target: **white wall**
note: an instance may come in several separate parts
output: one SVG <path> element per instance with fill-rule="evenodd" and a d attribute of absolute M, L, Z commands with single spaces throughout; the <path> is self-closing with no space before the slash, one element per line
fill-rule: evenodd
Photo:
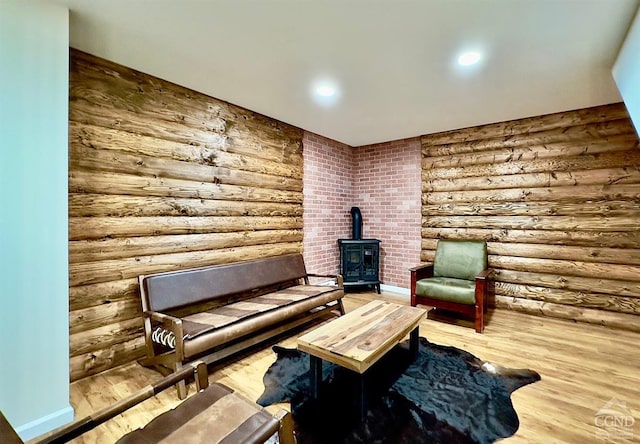
<path fill-rule="evenodd" d="M 67 177 L 68 149 L 68 61 L 69 41 L 68 10 L 60 6 L 32 0 L 0 0 L 0 408 L 23 439 L 29 439 L 72 420 L 73 410 L 69 402 L 68 254 Z"/>
<path fill-rule="evenodd" d="M 640 10 L 639 10 L 629 30 L 620 52 L 612 70 L 613 76 L 635 127 L 637 133 L 640 135 Z"/>

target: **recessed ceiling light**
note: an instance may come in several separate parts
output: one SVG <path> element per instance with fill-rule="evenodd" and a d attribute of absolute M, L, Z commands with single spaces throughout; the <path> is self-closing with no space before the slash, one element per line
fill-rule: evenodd
<path fill-rule="evenodd" d="M 316 86 L 315 91 L 318 96 L 325 97 L 330 97 L 335 95 L 336 93 L 336 89 L 334 86 L 326 84 L 322 84 L 324 85 L 320 85 Z"/>
<path fill-rule="evenodd" d="M 332 80 L 323 79 L 314 82 L 311 88 L 311 93 L 315 102 L 322 106 L 331 106 L 337 103 L 340 97 L 340 91 L 337 85 L 337 83 Z"/>
<path fill-rule="evenodd" d="M 458 61 L 459 65 L 464 66 L 468 66 L 473 65 L 479 62 L 481 58 L 481 54 L 479 52 L 473 51 L 468 51 L 470 52 L 465 52 L 460 55 L 458 59 Z"/>

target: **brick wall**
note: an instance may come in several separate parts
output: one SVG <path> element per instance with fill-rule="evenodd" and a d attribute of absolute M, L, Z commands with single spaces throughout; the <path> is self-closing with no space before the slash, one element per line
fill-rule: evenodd
<path fill-rule="evenodd" d="M 350 207 L 356 206 L 360 207 L 363 217 L 363 237 L 381 239 L 381 281 L 386 285 L 409 288 L 409 268 L 419 263 L 421 244 L 421 189 L 421 162 L 419 137 L 354 148 L 314 134 L 306 132 L 303 139 L 304 149 L 304 255 L 308 270 L 313 272 L 338 273 L 339 261 L 337 238 L 351 238 Z"/>
<path fill-rule="evenodd" d="M 421 150 L 419 138 L 413 138 L 353 148 L 354 168 L 354 205 L 359 206 L 363 216 L 363 237 L 381 239 L 381 262 L 380 273 L 383 284 L 409 289 L 410 281 L 408 269 L 420 263 L 421 237 Z"/>
<path fill-rule="evenodd" d="M 353 171 L 352 150 L 349 146 L 306 131 L 303 138 L 304 175 L 304 216 L 304 255 L 306 267 L 309 272 L 332 274 L 339 273 L 339 255 L 337 239 L 350 237 L 351 229 L 350 210 L 353 200 Z"/>

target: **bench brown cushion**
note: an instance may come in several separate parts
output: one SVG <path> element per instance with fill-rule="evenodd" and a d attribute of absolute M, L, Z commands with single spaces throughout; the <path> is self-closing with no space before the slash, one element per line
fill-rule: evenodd
<path fill-rule="evenodd" d="M 264 312 L 256 316 L 251 316 L 229 324 L 223 328 L 214 329 L 189 340 L 184 341 L 184 354 L 188 357 L 198 355 L 213 348 L 249 334 L 255 333 L 267 328 L 271 328 L 281 322 L 289 321 L 299 315 L 306 315 L 310 311 L 341 298 L 344 291 L 340 288 L 311 297 L 295 303 L 282 306 L 277 309 Z"/>
<path fill-rule="evenodd" d="M 190 315 L 182 318 L 183 330 L 184 334 L 183 339 L 188 341 L 214 330 L 242 321 L 249 321 L 251 317 L 258 316 L 270 311 L 279 309 L 283 307 L 328 294 L 331 294 L 331 299 L 335 299 L 335 292 L 340 291 L 339 287 L 333 286 L 298 285 L 246 300 L 232 303 L 203 312 Z M 153 332 L 152 337 L 153 342 L 169 349 L 175 348 L 176 339 L 171 331 L 158 326 Z M 247 322 L 246 326 L 252 324 Z M 314 306 L 318 304 L 314 302 Z"/>
<path fill-rule="evenodd" d="M 177 407 L 157 417 L 144 427 L 122 437 L 117 443 L 124 444 L 147 443 L 220 443 L 226 444 L 239 443 L 262 443 L 279 430 L 279 421 L 259 406 L 224 385 L 217 383 L 188 399 Z"/>
<path fill-rule="evenodd" d="M 236 302 L 182 318 L 185 339 L 192 339 L 209 331 L 229 325 L 243 319 L 253 316 L 307 299 L 337 290 L 338 287 L 306 285 L 299 285 L 246 300 Z"/>

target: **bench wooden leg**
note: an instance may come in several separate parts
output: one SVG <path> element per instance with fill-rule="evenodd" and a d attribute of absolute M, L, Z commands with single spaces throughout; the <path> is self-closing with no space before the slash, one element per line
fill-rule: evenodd
<path fill-rule="evenodd" d="M 294 426 L 292 416 L 287 410 L 281 409 L 275 416 L 280 422 L 280 428 L 278 432 L 279 444 L 296 444 L 296 440 L 294 436 Z"/>
<path fill-rule="evenodd" d="M 342 299 L 338 299 L 338 308 L 341 315 L 344 315 L 345 313 L 344 305 Z"/>
<path fill-rule="evenodd" d="M 185 380 L 180 380 L 176 385 L 177 390 L 179 399 L 182 400 L 186 398 L 187 394 L 187 389 L 186 385 Z M 174 372 L 177 372 L 182 369 L 182 364 L 178 362 L 177 361 L 174 365 Z"/>

